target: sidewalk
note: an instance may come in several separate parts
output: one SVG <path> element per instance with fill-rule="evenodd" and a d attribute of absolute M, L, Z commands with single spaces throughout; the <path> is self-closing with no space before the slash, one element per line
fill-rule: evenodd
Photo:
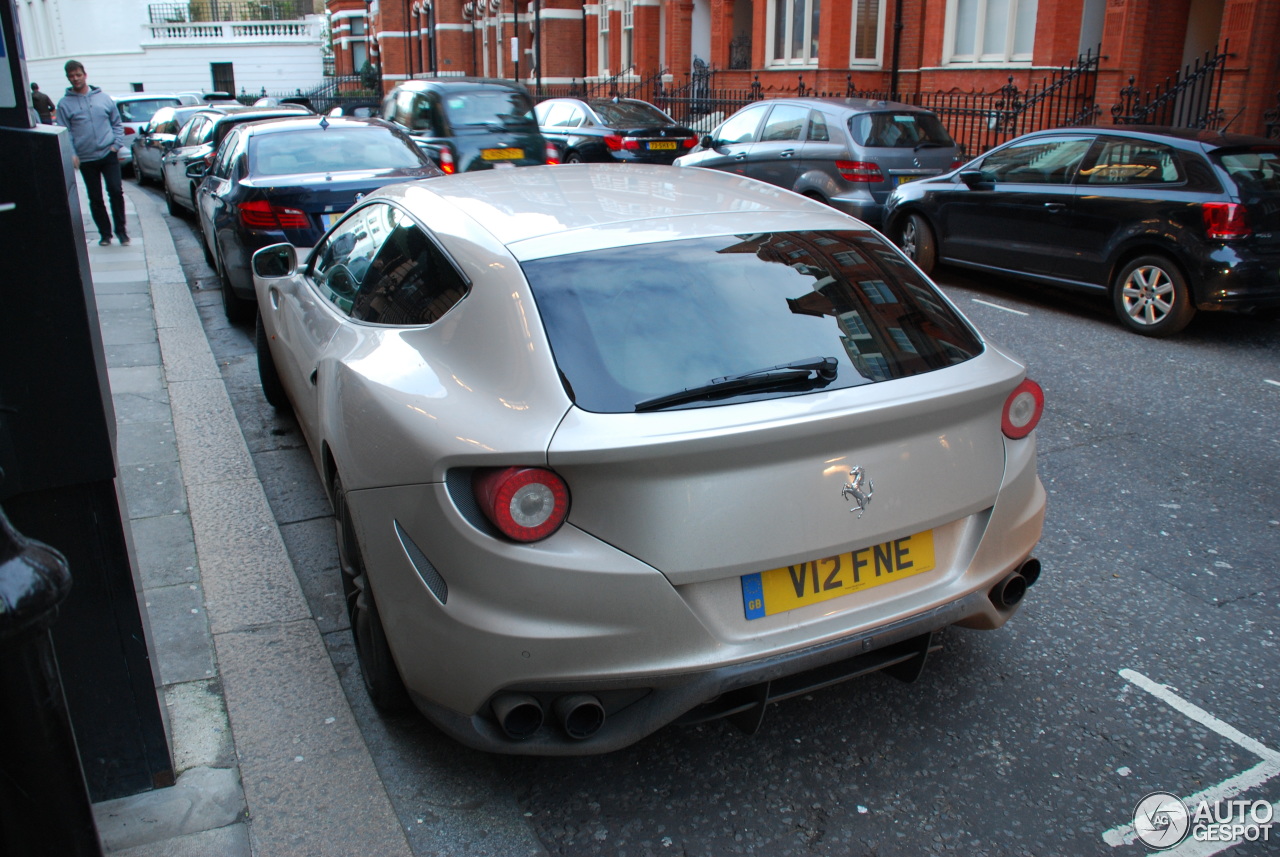
<path fill-rule="evenodd" d="M 101 247 L 81 188 L 81 207 L 117 425 L 117 461 L 162 693 L 177 785 L 95 805 L 94 812 L 106 853 L 124 857 L 302 857 L 369 855 L 410 857 L 411 853 L 302 593 L 237 422 L 157 202 L 126 181 L 126 212 L 132 244 Z"/>

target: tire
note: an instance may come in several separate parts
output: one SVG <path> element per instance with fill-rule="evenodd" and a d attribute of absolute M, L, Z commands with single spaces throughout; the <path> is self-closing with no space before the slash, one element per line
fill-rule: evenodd
<path fill-rule="evenodd" d="M 276 410 L 285 410 L 291 406 L 277 370 L 260 313 L 256 320 L 255 344 L 259 376 L 265 400 Z"/>
<path fill-rule="evenodd" d="M 135 158 L 134 167 L 134 178 L 139 186 L 145 186 L 148 180 L 145 173 L 137 163 Z"/>
<path fill-rule="evenodd" d="M 341 479 L 335 474 L 332 488 L 339 557 L 345 601 L 358 660 L 366 690 L 375 707 L 386 714 L 402 714 L 408 712 L 412 706 L 388 645 L 374 597 L 366 574 L 362 555 L 347 505 Z"/>
<path fill-rule="evenodd" d="M 226 269 L 225 262 L 219 257 L 217 266 L 225 315 L 228 320 L 233 323 L 242 323 L 252 319 L 257 308 L 256 303 L 242 298 L 235 293 Z"/>
<path fill-rule="evenodd" d="M 574 151 L 568 154 L 564 159 L 564 163 L 569 164 L 580 164 L 585 162 L 581 155 L 578 152 Z"/>
<path fill-rule="evenodd" d="M 909 215 L 901 231 L 899 243 L 905 254 L 927 275 L 931 274 L 936 266 L 936 242 L 932 229 L 922 216 L 913 213 Z"/>
<path fill-rule="evenodd" d="M 1190 323 L 1196 312 L 1186 280 L 1179 268 L 1167 258 L 1159 255 L 1145 255 L 1132 260 L 1121 269 L 1112 285 L 1113 305 L 1118 318 L 1132 331 L 1151 337 L 1165 337 L 1178 333 Z"/>
<path fill-rule="evenodd" d="M 164 189 L 167 208 L 168 212 L 171 216 L 178 217 L 183 216 L 183 212 L 177 204 L 173 195 L 167 184 L 168 183 L 164 183 Z M 205 251 L 207 258 L 208 256 L 207 247 Z"/>

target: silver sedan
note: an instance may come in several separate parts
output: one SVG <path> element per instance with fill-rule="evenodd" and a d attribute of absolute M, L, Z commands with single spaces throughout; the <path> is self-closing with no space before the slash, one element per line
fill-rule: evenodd
<path fill-rule="evenodd" d="M 851 217 L 777 187 L 726 173 L 628 165 L 574 165 L 475 172 L 387 187 L 360 201 L 302 261 L 289 244 L 264 248 L 254 258 L 260 375 L 267 400 L 295 412 L 335 509 L 347 602 L 364 680 L 375 703 L 390 711 L 413 704 L 445 732 L 473 747 L 506 753 L 583 754 L 621 748 L 668 724 L 725 718 L 754 731 L 769 703 L 878 669 L 914 679 L 945 626 L 998 629 L 1040 574 L 1033 552 L 1041 533 L 1046 497 L 1036 472 L 1035 434 L 1044 398 L 1019 361 L 983 339 L 925 276 L 878 233 Z"/>

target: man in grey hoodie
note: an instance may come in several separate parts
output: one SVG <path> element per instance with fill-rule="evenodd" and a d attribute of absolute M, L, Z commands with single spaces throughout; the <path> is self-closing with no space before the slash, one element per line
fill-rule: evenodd
<path fill-rule="evenodd" d="M 70 85 L 57 106 L 57 122 L 69 130 L 74 148 L 73 165 L 78 168 L 85 183 L 92 216 L 101 236 L 99 244 L 105 246 L 111 243 L 113 220 L 115 235 L 124 246 L 130 243 L 126 227 L 121 172 L 118 154 L 125 142 L 123 125 L 116 105 L 112 98 L 100 89 L 89 85 L 83 64 L 76 60 L 69 60 L 64 67 Z M 102 195 L 102 184 L 105 183 L 112 213 L 109 219 Z"/>

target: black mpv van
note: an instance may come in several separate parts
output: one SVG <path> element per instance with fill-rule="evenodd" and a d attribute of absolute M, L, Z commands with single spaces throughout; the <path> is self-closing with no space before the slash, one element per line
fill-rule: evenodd
<path fill-rule="evenodd" d="M 521 84 L 503 80 L 459 77 L 446 79 L 408 81 L 397 86 L 384 98 L 381 116 L 405 129 L 446 174 L 484 169 L 557 163 L 556 153 L 539 131 L 534 115 L 532 99 Z"/>

